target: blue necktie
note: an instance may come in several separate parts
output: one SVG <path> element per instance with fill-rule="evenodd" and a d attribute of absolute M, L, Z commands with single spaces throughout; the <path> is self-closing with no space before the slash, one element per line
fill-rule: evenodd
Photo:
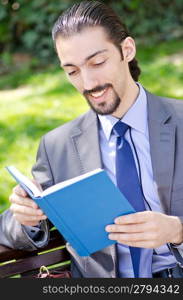
<path fill-rule="evenodd" d="M 113 128 L 113 133 L 117 136 L 116 153 L 116 173 L 117 185 L 120 190 L 132 205 L 137 212 L 146 210 L 145 207 L 141 188 L 133 155 L 130 145 L 124 137 L 125 133 L 130 127 L 126 124 L 120 121 L 118 121 Z M 130 249 L 131 256 L 134 274 L 137 279 L 139 276 L 139 270 L 140 260 L 141 248 L 135 247 L 129 247 Z"/>

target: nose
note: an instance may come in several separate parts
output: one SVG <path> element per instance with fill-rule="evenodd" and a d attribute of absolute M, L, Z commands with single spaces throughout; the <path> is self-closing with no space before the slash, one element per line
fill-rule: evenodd
<path fill-rule="evenodd" d="M 88 70 L 84 70 L 83 69 L 82 74 L 83 90 L 91 90 L 100 84 L 99 83 L 99 82 L 95 73 L 94 75 L 93 72 Z"/>

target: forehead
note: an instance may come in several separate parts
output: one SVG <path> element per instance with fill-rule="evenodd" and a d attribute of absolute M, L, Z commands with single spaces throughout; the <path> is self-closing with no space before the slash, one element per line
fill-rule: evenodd
<path fill-rule="evenodd" d="M 73 63 L 78 64 L 84 60 L 87 57 L 98 51 L 100 51 L 105 48 L 109 50 L 114 45 L 108 39 L 105 30 L 101 27 L 90 27 L 85 29 L 78 33 L 74 34 L 71 36 L 65 38 L 61 36 L 58 36 L 56 42 L 56 47 L 59 58 L 62 64 L 62 65 L 66 63 Z"/>

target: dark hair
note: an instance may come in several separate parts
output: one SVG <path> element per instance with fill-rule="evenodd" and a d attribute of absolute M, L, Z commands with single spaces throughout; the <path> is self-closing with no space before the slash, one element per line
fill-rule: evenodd
<path fill-rule="evenodd" d="M 104 4 L 98 1 L 82 1 L 82 2 L 74 4 L 71 8 L 67 9 L 58 19 L 54 25 L 52 31 L 52 37 L 55 44 L 58 35 L 62 35 L 63 37 L 67 37 L 79 32 L 83 29 L 89 27 L 97 26 L 101 26 L 107 31 L 108 37 L 120 51 L 123 58 L 123 55 L 121 49 L 120 44 L 125 38 L 129 36 L 128 31 L 126 27 L 112 9 Z M 129 64 L 130 73 L 135 81 L 137 81 L 140 74 L 140 70 L 137 60 L 134 58 Z"/>

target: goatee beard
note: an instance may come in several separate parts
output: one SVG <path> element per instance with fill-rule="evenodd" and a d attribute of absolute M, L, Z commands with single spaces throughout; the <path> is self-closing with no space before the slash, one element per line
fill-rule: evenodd
<path fill-rule="evenodd" d="M 93 111 L 98 114 L 102 115 L 106 115 L 113 114 L 119 106 L 121 102 L 121 100 L 117 93 L 114 90 L 112 85 L 110 84 L 104 84 L 106 85 L 96 87 L 91 90 L 84 90 L 83 95 L 84 95 L 86 99 L 88 104 Z M 90 94 L 102 91 L 107 88 L 111 88 L 114 92 L 114 98 L 112 102 L 110 103 L 107 101 L 99 103 L 98 106 L 96 106 L 90 101 L 88 97 Z"/>
<path fill-rule="evenodd" d="M 93 111 L 98 114 L 103 115 L 110 115 L 114 113 L 117 109 L 119 106 L 121 102 L 121 98 L 120 100 L 119 96 L 116 96 L 115 100 L 109 105 L 106 104 L 106 102 L 101 103 L 96 107 L 89 101 L 90 100 L 86 98 L 88 104 Z"/>

